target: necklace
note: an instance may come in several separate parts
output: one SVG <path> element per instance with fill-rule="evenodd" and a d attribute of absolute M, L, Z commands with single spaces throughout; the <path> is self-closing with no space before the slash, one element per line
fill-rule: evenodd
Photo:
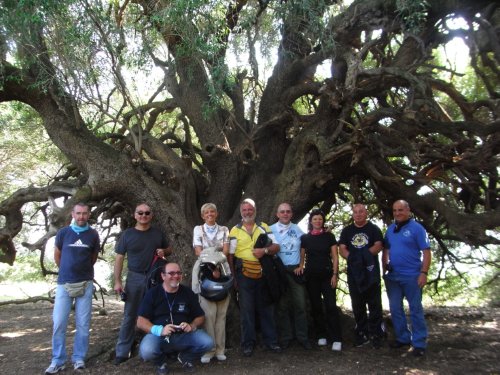
<path fill-rule="evenodd" d="M 176 293 L 172 293 L 174 296 L 172 302 L 170 302 L 168 295 L 169 294 L 165 291 L 164 290 L 166 300 L 169 308 L 170 318 L 170 324 L 174 324 L 174 322 L 172 312 L 175 302 L 177 295 L 177 291 Z"/>

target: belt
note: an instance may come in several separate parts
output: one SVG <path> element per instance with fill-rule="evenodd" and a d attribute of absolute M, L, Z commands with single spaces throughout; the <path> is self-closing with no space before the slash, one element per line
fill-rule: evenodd
<path fill-rule="evenodd" d="M 129 269 L 128 271 L 133 273 L 142 274 L 140 275 L 145 275 L 149 272 L 147 271 L 138 271 Z"/>

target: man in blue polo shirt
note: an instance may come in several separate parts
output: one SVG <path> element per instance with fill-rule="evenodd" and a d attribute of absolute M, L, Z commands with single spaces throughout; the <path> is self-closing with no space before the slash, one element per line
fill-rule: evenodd
<path fill-rule="evenodd" d="M 46 369 L 45 374 L 54 374 L 64 370 L 67 357 L 65 347 L 67 324 L 73 301 L 75 305 L 75 326 L 76 330 L 73 348 L 72 361 L 75 370 L 85 369 L 85 358 L 88 350 L 93 290 L 94 266 L 100 247 L 100 240 L 97 232 L 88 226 L 88 221 L 90 213 L 89 206 L 83 203 L 77 203 L 72 210 L 72 221 L 70 225 L 59 230 L 56 236 L 55 243 L 54 258 L 59 269 L 53 315 L 52 358 L 51 365 Z"/>
<path fill-rule="evenodd" d="M 383 253 L 383 265 L 386 272 L 384 277 L 396 339 L 391 345 L 392 348 L 399 348 L 411 345 L 415 356 L 420 357 L 425 354 L 427 334 L 427 330 L 422 303 L 422 289 L 427 281 L 427 276 L 431 263 L 430 243 L 426 232 L 422 225 L 410 218 L 411 211 L 408 202 L 399 199 L 393 205 L 393 214 L 395 222 L 388 227 L 385 237 L 385 247 Z M 409 330 L 403 306 L 403 298 L 407 299 L 409 305 L 411 324 L 411 331 Z"/>

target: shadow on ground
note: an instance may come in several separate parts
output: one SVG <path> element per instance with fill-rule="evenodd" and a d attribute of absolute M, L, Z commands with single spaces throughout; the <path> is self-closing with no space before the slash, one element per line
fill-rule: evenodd
<path fill-rule="evenodd" d="M 207 365 L 197 364 L 197 372 L 205 374 L 284 374 L 330 374 L 335 373 L 358 374 L 500 374 L 500 331 L 499 326 L 500 308 L 489 308 L 436 307 L 427 309 L 427 320 L 430 334 L 428 352 L 424 358 L 415 358 L 407 351 L 389 349 L 386 344 L 377 350 L 370 347 L 352 348 L 350 328 L 344 331 L 345 340 L 343 353 L 334 353 L 327 347 L 306 351 L 299 346 L 293 345 L 281 354 L 274 354 L 258 348 L 251 358 L 243 357 L 237 345 L 228 348 L 227 354 L 228 360 L 224 362 L 213 361 Z M 22 305 L 0 306 L 0 374 L 42 374 L 50 362 L 51 350 L 51 321 L 52 305 L 46 301 Z M 114 346 L 121 317 L 122 304 L 110 297 L 106 302 L 106 314 L 96 305 L 94 309 L 88 367 L 80 374 L 154 374 L 153 365 L 143 362 L 136 356 L 119 366 L 114 366 L 112 360 Z M 184 373 L 173 358 L 169 363 L 170 373 L 175 374 Z M 70 326 L 67 346 L 70 353 L 74 326 Z M 343 316 L 347 327 L 351 327 L 351 321 Z M 74 373 L 72 367 L 61 374 Z M 231 343 L 237 340 L 228 338 Z"/>

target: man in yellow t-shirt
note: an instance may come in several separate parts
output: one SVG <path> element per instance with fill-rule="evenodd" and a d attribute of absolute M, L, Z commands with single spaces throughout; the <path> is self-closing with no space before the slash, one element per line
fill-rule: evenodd
<path fill-rule="evenodd" d="M 274 318 L 274 305 L 264 302 L 264 280 L 261 273 L 259 259 L 266 255 L 274 255 L 279 251 L 279 247 L 268 225 L 264 223 L 256 223 L 256 210 L 254 201 L 247 198 L 240 203 L 240 210 L 242 222 L 232 228 L 229 235 L 230 239 L 230 253 L 228 259 L 231 270 L 235 278 L 235 286 L 239 294 L 241 337 L 241 347 L 245 356 L 252 356 L 256 342 L 256 332 L 255 328 L 256 318 L 259 318 L 263 342 L 267 349 L 274 352 L 281 352 L 281 348 L 278 343 Z M 255 248 L 259 235 L 265 233 L 271 241 L 270 245 Z"/>

